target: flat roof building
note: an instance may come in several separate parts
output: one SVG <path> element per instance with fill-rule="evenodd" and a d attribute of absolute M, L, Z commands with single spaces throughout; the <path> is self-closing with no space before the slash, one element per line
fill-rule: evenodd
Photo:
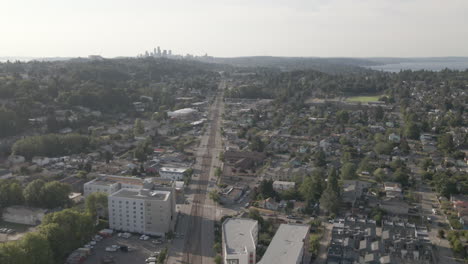
<path fill-rule="evenodd" d="M 108 204 L 109 216 L 109 224 L 110 228 L 123 231 L 152 235 L 156 235 L 163 236 L 173 228 L 173 223 L 175 220 L 175 209 L 174 192 L 167 190 L 154 190 L 142 189 L 138 190 L 132 189 L 122 189 L 109 196 Z"/>
<path fill-rule="evenodd" d="M 222 246 L 224 261 L 225 264 L 256 264 L 256 248 L 258 240 L 258 223 L 256 220 L 240 218 L 230 218 L 225 220 L 222 226 Z"/>
<path fill-rule="evenodd" d="M 298 264 L 303 263 L 304 257 L 307 252 L 309 241 L 309 225 L 291 224 L 281 224 L 261 260 L 258 264 L 282 264 L 286 263 L 291 264 Z"/>
<path fill-rule="evenodd" d="M 162 179 L 170 179 L 175 181 L 179 181 L 183 180 L 184 174 L 188 169 L 186 168 L 178 168 L 166 167 L 162 167 L 159 169 L 159 173 Z"/>
<path fill-rule="evenodd" d="M 97 192 L 103 192 L 109 195 L 123 188 L 130 189 L 139 189 L 143 188 L 144 180 L 139 178 L 134 177 L 130 177 L 109 175 L 99 175 L 97 178 L 84 184 L 83 191 L 85 197 L 92 193 Z"/>

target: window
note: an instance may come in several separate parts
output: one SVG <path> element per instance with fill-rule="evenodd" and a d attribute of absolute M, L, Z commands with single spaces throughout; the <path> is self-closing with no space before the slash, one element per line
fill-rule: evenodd
<path fill-rule="evenodd" d="M 226 264 L 239 264 L 239 260 L 237 259 L 227 259 L 226 262 Z"/>

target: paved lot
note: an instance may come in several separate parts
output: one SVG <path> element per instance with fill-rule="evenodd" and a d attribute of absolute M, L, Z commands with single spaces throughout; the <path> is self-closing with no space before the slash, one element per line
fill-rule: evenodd
<path fill-rule="evenodd" d="M 134 235 L 127 239 L 118 237 L 116 234 L 112 237 L 103 239 L 95 245 L 92 255 L 83 263 L 86 264 L 100 264 L 103 257 L 108 256 L 113 256 L 116 264 L 125 264 L 129 263 L 134 264 L 144 264 L 146 259 L 150 256 L 150 254 L 156 251 L 160 251 L 166 247 L 166 244 L 157 245 L 152 243 L 151 238 L 147 241 L 139 240 L 140 235 Z M 113 252 L 109 252 L 105 251 L 105 248 L 112 245 L 117 245 L 126 246 L 136 249 L 131 252 L 123 252 L 119 251 Z"/>

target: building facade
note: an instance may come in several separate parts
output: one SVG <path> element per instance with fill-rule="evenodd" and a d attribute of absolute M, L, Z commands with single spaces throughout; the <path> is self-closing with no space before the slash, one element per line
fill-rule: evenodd
<path fill-rule="evenodd" d="M 109 214 L 109 224 L 110 228 L 122 231 L 153 235 L 163 236 L 168 232 L 172 230 L 175 219 L 175 207 L 174 192 L 168 190 L 128 189 L 122 189 L 109 196 L 108 206 Z"/>

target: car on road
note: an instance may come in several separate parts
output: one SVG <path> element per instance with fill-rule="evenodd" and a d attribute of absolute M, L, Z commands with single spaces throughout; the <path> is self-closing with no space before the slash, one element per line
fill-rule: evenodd
<path fill-rule="evenodd" d="M 157 260 L 157 258 L 155 257 L 150 257 L 146 259 L 146 263 L 156 262 Z"/>

